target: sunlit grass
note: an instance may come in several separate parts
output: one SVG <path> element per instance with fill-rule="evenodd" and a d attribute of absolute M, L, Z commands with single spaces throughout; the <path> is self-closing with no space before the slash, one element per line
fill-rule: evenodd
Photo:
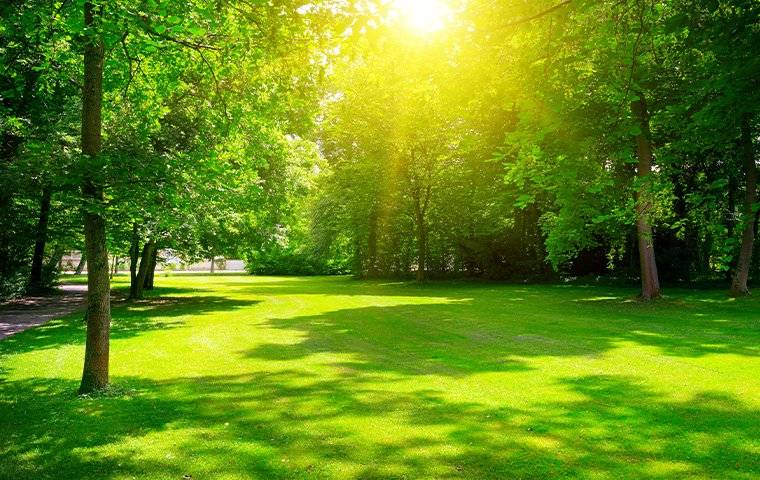
<path fill-rule="evenodd" d="M 82 399 L 74 397 L 82 363 L 84 330 L 78 314 L 0 342 L 0 478 L 178 479 L 187 473 L 195 478 L 542 478 L 564 476 L 587 478 L 756 478 L 760 473 L 760 319 L 760 302 L 755 298 L 720 304 L 725 292 L 670 291 L 670 297 L 653 305 L 629 301 L 636 291 L 603 287 L 519 286 L 449 282 L 418 285 L 399 282 L 359 282 L 344 278 L 259 278 L 243 276 L 174 276 L 157 278 L 159 299 L 114 305 L 111 394 Z"/>

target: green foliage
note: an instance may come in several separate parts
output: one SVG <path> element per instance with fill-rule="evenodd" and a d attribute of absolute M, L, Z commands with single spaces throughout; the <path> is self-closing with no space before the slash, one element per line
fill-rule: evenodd
<path fill-rule="evenodd" d="M 558 272 L 637 275 L 635 229 L 638 216 L 654 226 L 654 244 L 663 246 L 662 273 L 667 279 L 686 280 L 727 271 L 735 260 L 746 215 L 740 217 L 743 182 L 738 139 L 740 118 L 749 114 L 757 126 L 759 65 L 753 48 L 758 36 L 756 2 L 698 2 L 675 0 L 666 2 L 491 2 L 462 4 L 444 34 L 399 39 L 397 24 L 383 22 L 354 44 L 350 54 L 337 63 L 323 125 L 321 144 L 331 167 L 320 184 L 317 203 L 330 211 L 333 222 L 320 220 L 313 236 L 320 242 L 339 241 L 353 248 L 355 273 L 366 275 L 378 264 L 383 275 L 404 274 L 416 269 L 415 223 L 409 207 L 410 189 L 397 160 L 405 145 L 436 132 L 449 150 L 444 154 L 431 153 L 414 176 L 428 178 L 431 190 L 429 215 L 430 268 L 440 266 L 438 273 L 508 276 L 546 272 L 545 260 Z M 636 137 L 646 138 L 654 148 L 653 172 L 644 180 L 636 178 Z M 631 103 L 642 101 L 648 106 L 647 128 L 632 114 Z M 446 118 L 451 129 L 437 119 Z"/>
<path fill-rule="evenodd" d="M 238 5 L 234 2 L 94 2 L 98 28 L 83 29 L 82 2 L 34 2 L 3 4 L 0 24 L 3 78 L 0 84 L 0 132 L 3 137 L 0 177 L 9 187 L 0 196 L 3 221 L 18 226 L 0 235 L 0 282 L 26 275 L 36 232 L 35 201 L 45 187 L 54 190 L 54 198 L 67 200 L 62 209 L 56 201 L 51 218 L 71 217 L 71 228 L 47 239 L 50 250 L 59 243 L 70 249 L 81 249 L 78 208 L 100 209 L 108 221 L 109 250 L 120 257 L 131 249 L 133 226 L 137 225 L 138 243 L 157 241 L 161 248 L 172 248 L 189 259 L 220 255 L 237 256 L 260 236 L 271 236 L 281 221 L 280 209 L 290 195 L 277 173 L 290 169 L 289 138 L 310 132 L 316 112 L 322 68 L 318 60 L 342 19 L 324 14 L 328 2 L 313 4 L 309 11 L 302 11 L 300 2 Z M 78 147 L 82 43 L 98 35 L 103 38 L 106 52 L 103 99 L 103 153 L 96 158 L 79 156 Z M 78 199 L 78 189 L 85 178 L 104 187 L 107 201 L 102 205 Z"/>
<path fill-rule="evenodd" d="M 321 0 L 317 2 L 149 1 L 95 2 L 99 28 L 84 29 L 80 2 L 11 1 L 0 6 L 0 133 L 2 140 L 0 211 L 0 283 L 17 285 L 29 268 L 42 192 L 51 189 L 53 207 L 44 258 L 51 261 L 57 249 L 81 249 L 80 210 L 100 207 L 107 218 L 109 250 L 122 257 L 129 252 L 135 224 L 139 243 L 154 241 L 189 260 L 246 255 L 253 271 L 335 272 L 349 269 L 358 276 L 407 276 L 424 265 L 430 275 L 529 278 L 553 273 L 637 275 L 635 220 L 642 218 L 652 225 L 663 276 L 679 281 L 733 271 L 744 227 L 751 219 L 742 203 L 746 194 L 739 131 L 744 118 L 757 132 L 760 61 L 754 51 L 759 41 L 757 1 L 675 0 L 651 2 L 449 1 L 442 30 L 415 31 L 398 12 L 409 12 L 394 2 Z M 105 42 L 103 153 L 97 160 L 80 156 L 78 148 L 82 44 L 99 35 Z M 636 141 L 644 137 L 653 149 L 652 173 L 644 180 L 636 180 Z M 84 177 L 103 185 L 107 199 L 102 206 L 84 201 L 78 191 Z M 632 101 L 648 107 L 644 121 L 632 113 Z"/>

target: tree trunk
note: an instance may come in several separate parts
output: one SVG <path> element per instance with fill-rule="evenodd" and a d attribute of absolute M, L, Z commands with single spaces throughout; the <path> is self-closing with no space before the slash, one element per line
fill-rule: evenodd
<path fill-rule="evenodd" d="M 738 182 L 735 175 L 730 174 L 728 180 L 727 204 L 726 225 L 727 232 L 726 234 L 726 238 L 732 239 L 734 236 L 736 213 L 736 193 L 738 189 Z M 725 278 L 728 283 L 732 282 L 735 273 L 736 259 L 732 256 L 728 268 L 725 272 Z"/>
<path fill-rule="evenodd" d="M 377 252 L 377 240 L 378 220 L 377 209 L 374 207 L 369 216 L 368 235 L 368 242 L 367 246 L 368 250 L 367 260 L 368 262 L 366 275 L 370 278 L 374 278 L 378 277 Z"/>
<path fill-rule="evenodd" d="M 154 283 L 155 271 L 157 264 L 158 247 L 156 246 L 153 250 L 153 254 L 148 268 L 148 272 L 146 276 L 144 285 L 144 289 L 148 290 L 152 290 L 154 287 Z"/>
<path fill-rule="evenodd" d="M 758 174 L 755 162 L 751 127 L 749 118 L 746 114 L 742 120 L 741 129 L 742 156 L 746 179 L 746 189 L 742 220 L 743 226 L 742 242 L 734 276 L 731 287 L 731 294 L 735 296 L 741 296 L 749 294 L 748 279 L 751 262 L 755 232 L 754 226 L 755 222 L 755 217 L 753 209 L 756 197 Z"/>
<path fill-rule="evenodd" d="M 81 275 L 83 271 L 86 264 L 86 249 L 83 249 L 80 254 L 80 260 L 76 268 L 75 273 L 77 275 Z"/>
<path fill-rule="evenodd" d="M 40 205 L 40 211 L 37 229 L 30 279 L 30 289 L 34 290 L 42 287 L 43 278 L 44 256 L 48 233 L 48 223 L 51 199 L 51 188 L 46 186 L 43 190 Z"/>
<path fill-rule="evenodd" d="M 109 379 L 110 293 L 110 283 L 108 275 L 108 255 L 106 247 L 106 227 L 104 215 L 104 191 L 90 178 L 86 178 L 81 189 L 85 202 L 84 227 L 86 254 L 89 262 L 88 273 L 88 289 L 86 314 L 87 329 L 84 364 L 79 393 L 84 394 L 108 387 Z M 84 24 L 87 29 L 94 29 L 96 33 L 89 33 L 84 49 L 84 74 L 82 108 L 82 153 L 93 160 L 101 153 L 103 61 L 104 57 L 104 48 L 93 4 L 87 0 L 84 4 Z"/>
<path fill-rule="evenodd" d="M 364 264 L 363 251 L 361 247 L 361 241 L 360 236 L 356 235 L 353 240 L 353 253 L 352 257 L 353 271 L 357 273 L 357 275 L 361 276 L 364 270 Z"/>
<path fill-rule="evenodd" d="M 56 245 L 47 264 L 43 266 L 43 278 L 52 278 L 56 271 L 60 269 L 61 267 L 63 256 L 65 253 L 64 247 L 60 245 Z"/>
<path fill-rule="evenodd" d="M 105 388 L 108 384 L 110 320 L 110 290 L 108 258 L 106 246 L 105 219 L 97 213 L 87 212 L 85 216 L 85 235 L 88 260 L 88 288 L 86 316 L 87 320 L 87 334 L 83 374 L 79 392 L 86 393 Z M 103 199 L 102 191 L 89 189 L 85 193 L 90 198 Z"/>
<path fill-rule="evenodd" d="M 215 269 L 214 258 L 213 255 L 210 260 L 210 273 L 213 274 L 215 273 Z"/>
<path fill-rule="evenodd" d="M 647 216 L 651 206 L 648 198 L 648 190 L 647 179 L 651 173 L 653 158 L 649 127 L 649 122 L 647 109 L 643 94 L 639 94 L 639 99 L 631 103 L 632 112 L 639 124 L 640 131 L 636 138 L 638 165 L 637 173 L 641 183 L 637 196 L 636 203 L 637 233 L 641 281 L 642 288 L 641 299 L 649 300 L 660 297 L 660 288 L 654 248 L 653 232 Z"/>
<path fill-rule="evenodd" d="M 129 298 L 133 299 L 143 299 L 143 292 L 150 264 L 151 264 L 154 250 L 156 245 L 155 241 L 151 240 L 145 243 L 143 248 L 138 272 L 136 277 L 135 286 L 135 294 Z"/>
<path fill-rule="evenodd" d="M 418 207 L 416 214 L 418 249 L 418 266 L 416 274 L 416 280 L 423 283 L 426 279 L 426 265 L 428 242 L 428 234 L 425 222 L 425 215 Z"/>
<path fill-rule="evenodd" d="M 138 227 L 137 223 L 133 223 L 129 253 L 130 257 L 130 289 L 129 298 L 135 298 L 137 291 L 137 271 L 140 251 L 139 248 L 139 242 Z"/>
<path fill-rule="evenodd" d="M 751 264 L 754 265 L 749 269 L 753 272 L 752 276 L 756 278 L 760 278 L 760 255 L 753 255 Z M 759 208 L 755 215 L 754 226 L 754 235 L 756 239 L 758 235 L 760 228 L 760 210 Z"/>

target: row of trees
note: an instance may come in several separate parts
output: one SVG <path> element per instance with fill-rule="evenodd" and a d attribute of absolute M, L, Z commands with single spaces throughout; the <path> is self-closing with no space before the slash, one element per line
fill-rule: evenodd
<path fill-rule="evenodd" d="M 605 274 L 641 278 L 643 299 L 660 296 L 660 277 L 676 282 L 726 276 L 735 295 L 747 294 L 749 273 L 760 274 L 760 262 L 751 262 L 759 209 L 756 195 L 760 60 L 755 51 L 760 42 L 760 6 L 751 0 L 587 1 L 556 2 L 467 2 L 452 6 L 456 13 L 448 29 L 429 35 L 398 35 L 398 26 L 386 23 L 364 36 L 336 69 L 321 129 L 321 144 L 328 166 L 312 193 L 310 249 L 317 256 L 351 258 L 351 270 L 364 277 L 414 274 L 421 280 L 430 275 L 469 275 L 499 278 L 534 278 L 561 272 L 574 275 Z"/>

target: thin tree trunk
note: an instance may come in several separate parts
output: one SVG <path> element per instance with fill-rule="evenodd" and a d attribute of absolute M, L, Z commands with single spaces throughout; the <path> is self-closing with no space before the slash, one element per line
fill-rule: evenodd
<path fill-rule="evenodd" d="M 734 236 L 736 213 L 736 193 L 738 189 L 738 183 L 735 175 L 730 174 L 728 180 L 727 204 L 726 225 L 727 232 L 725 237 L 732 239 Z M 729 267 L 725 272 L 725 278 L 728 283 L 732 282 L 736 269 L 736 259 L 732 258 L 729 263 Z"/>
<path fill-rule="evenodd" d="M 360 237 L 358 235 L 354 237 L 353 246 L 353 257 L 352 255 L 353 271 L 360 277 L 363 273 L 364 269 L 363 260 L 363 256 Z"/>
<path fill-rule="evenodd" d="M 752 272 L 752 276 L 756 278 L 760 278 L 760 255 L 753 255 L 752 260 L 752 265 L 750 269 L 753 273 Z M 760 228 L 760 210 L 759 208 L 755 215 L 754 228 L 755 232 L 754 233 L 755 238 L 757 238 Z"/>
<path fill-rule="evenodd" d="M 44 256 L 48 233 L 48 226 L 51 198 L 51 188 L 46 186 L 43 189 L 40 205 L 40 211 L 37 229 L 30 279 L 30 289 L 34 290 L 42 287 L 43 278 Z"/>
<path fill-rule="evenodd" d="M 80 255 L 80 260 L 76 268 L 75 273 L 77 275 L 81 275 L 83 271 L 86 264 L 86 249 L 85 249 L 81 251 Z"/>
<path fill-rule="evenodd" d="M 367 276 L 370 278 L 374 278 L 378 277 L 377 252 L 377 240 L 378 220 L 377 209 L 374 207 L 369 216 L 368 235 L 368 253 L 367 257 L 368 262 L 367 271 Z"/>
<path fill-rule="evenodd" d="M 709 274 L 711 270 L 710 260 L 713 243 L 713 236 L 709 228 L 705 233 L 704 241 L 700 243 L 700 252 L 701 260 L 700 269 L 701 273 L 705 274 Z"/>
<path fill-rule="evenodd" d="M 52 253 L 49 261 L 43 267 L 43 278 L 53 278 L 57 271 L 59 271 L 62 267 L 62 260 L 65 253 L 64 247 L 60 245 L 56 245 Z"/>
<path fill-rule="evenodd" d="M 137 271 L 140 251 L 139 246 L 138 223 L 133 223 L 130 245 L 129 256 L 130 254 L 130 289 L 129 298 L 135 298 L 137 291 Z"/>
<path fill-rule="evenodd" d="M 423 283 L 426 279 L 426 265 L 428 242 L 428 236 L 425 221 L 424 212 L 416 205 L 416 212 L 415 216 L 416 220 L 418 247 L 418 266 L 416 276 L 416 280 Z"/>
<path fill-rule="evenodd" d="M 752 133 L 749 118 L 746 114 L 742 120 L 741 129 L 742 156 L 746 179 L 746 187 L 743 216 L 743 230 L 741 247 L 731 288 L 731 294 L 735 296 L 741 296 L 749 294 L 748 279 L 751 262 L 755 232 L 754 226 L 755 218 L 753 207 L 756 200 L 756 194 L 758 175 L 755 163 Z"/>
<path fill-rule="evenodd" d="M 142 252 L 139 269 L 137 275 L 135 285 L 135 295 L 129 298 L 134 299 L 142 299 L 145 282 L 149 267 L 151 263 L 156 244 L 152 239 L 144 245 Z"/>
<path fill-rule="evenodd" d="M 79 390 L 80 394 L 88 393 L 108 387 L 109 378 L 110 296 L 110 283 L 108 275 L 108 255 L 106 247 L 106 223 L 103 215 L 104 191 L 90 177 L 83 182 L 82 191 L 85 200 L 84 229 L 87 257 L 89 261 L 87 307 L 86 313 L 87 329 L 84 364 L 82 378 Z M 85 42 L 84 53 L 84 74 L 82 108 L 82 153 L 93 160 L 101 153 L 103 61 L 104 57 L 103 39 L 99 32 L 99 22 L 94 11 L 95 6 L 87 0 L 84 4 L 84 24 L 86 28 L 95 30 Z"/>
<path fill-rule="evenodd" d="M 648 113 L 643 94 L 639 94 L 639 99 L 631 103 L 632 112 L 639 123 L 640 132 L 636 137 L 638 164 L 637 174 L 642 184 L 637 195 L 636 210 L 638 247 L 642 290 L 641 295 L 642 299 L 648 300 L 660 297 L 660 288 L 654 248 L 653 232 L 647 216 L 651 206 L 647 198 L 647 179 L 651 173 L 653 158 L 649 127 Z"/>
<path fill-rule="evenodd" d="M 215 273 L 215 269 L 214 258 L 212 255 L 210 262 L 210 273 L 213 274 Z"/>

